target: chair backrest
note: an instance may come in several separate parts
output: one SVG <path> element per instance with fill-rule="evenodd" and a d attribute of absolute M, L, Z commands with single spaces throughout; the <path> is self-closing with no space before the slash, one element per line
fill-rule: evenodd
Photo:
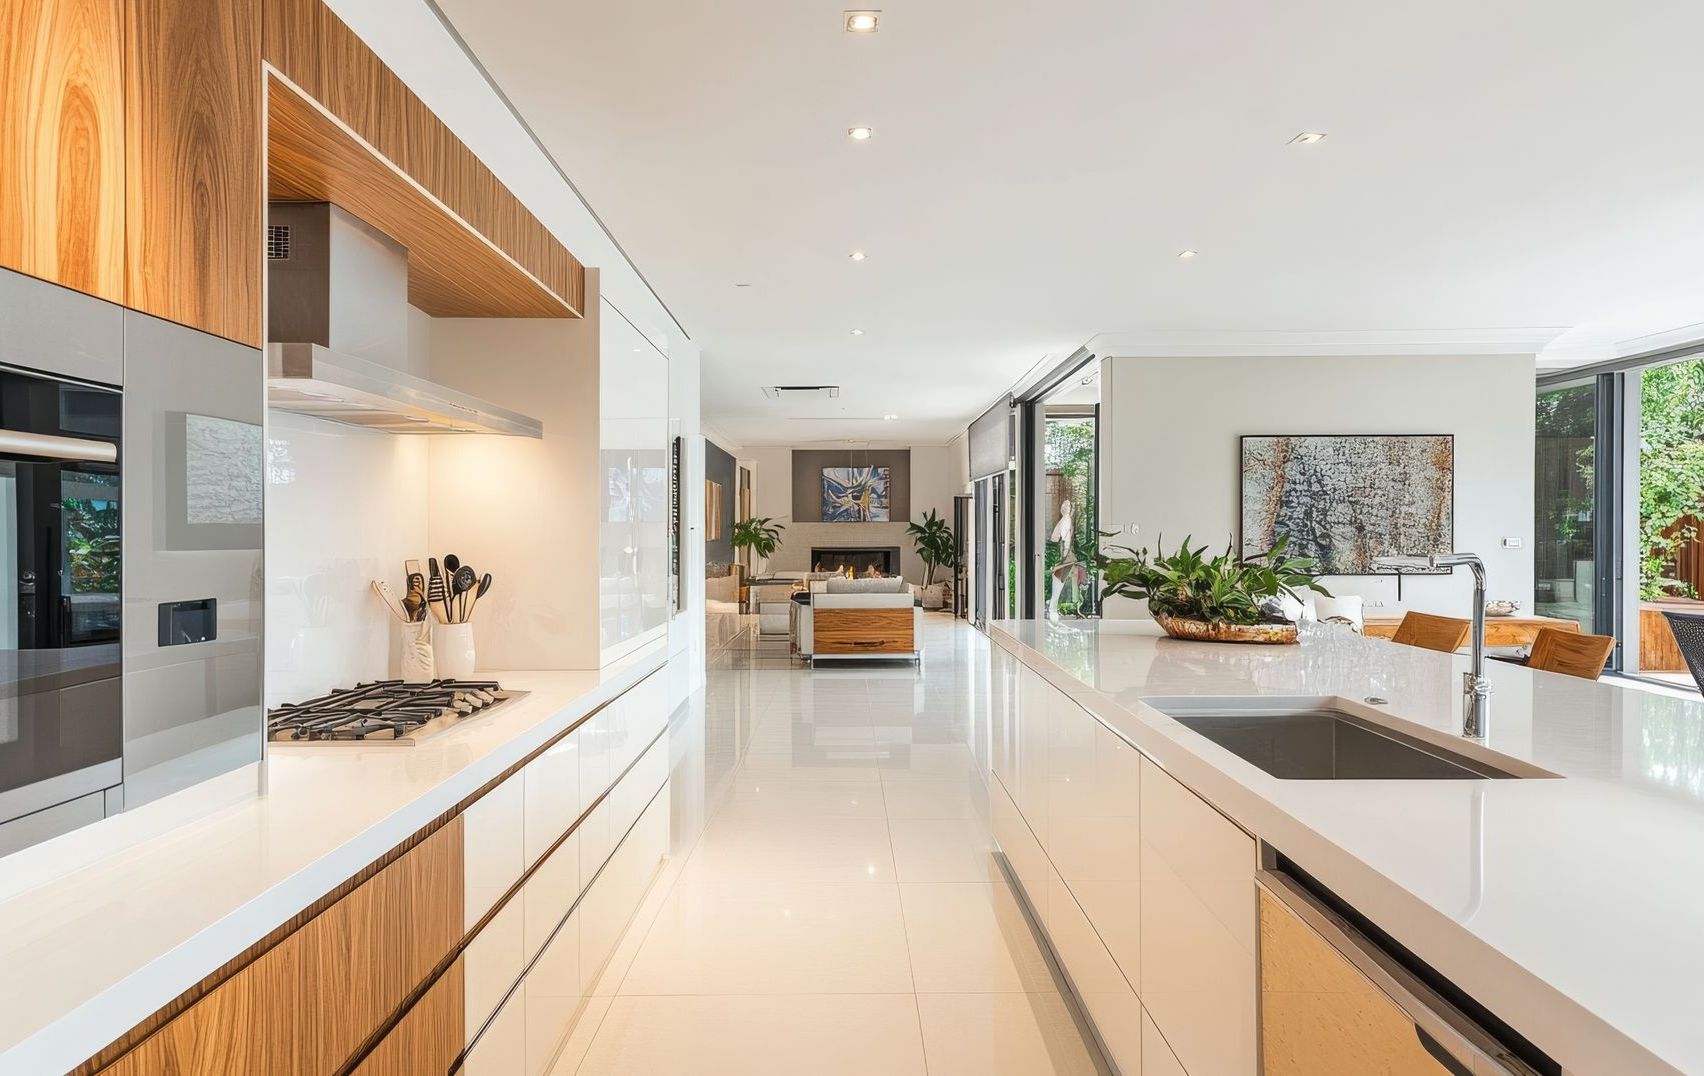
<path fill-rule="evenodd" d="M 1530 668 L 1596 680 L 1600 676 L 1616 641 L 1612 636 L 1587 634 L 1546 627 L 1537 631 L 1526 666 Z"/>
<path fill-rule="evenodd" d="M 1411 611 L 1405 614 L 1392 637 L 1392 642 L 1448 653 L 1455 653 L 1468 642 L 1472 627 L 1471 620 L 1445 617 Z"/>
<path fill-rule="evenodd" d="M 1680 650 L 1696 683 L 1704 690 L 1704 614 L 1681 613 L 1664 610 L 1663 614 L 1674 636 Z"/>

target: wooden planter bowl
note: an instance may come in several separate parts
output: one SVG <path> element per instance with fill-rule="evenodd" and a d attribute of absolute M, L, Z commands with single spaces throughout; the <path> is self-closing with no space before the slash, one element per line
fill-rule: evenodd
<path fill-rule="evenodd" d="M 1298 630 L 1294 623 L 1267 623 L 1251 625 L 1218 624 L 1199 620 L 1156 614 L 1155 619 L 1170 637 L 1198 641 L 1275 645 L 1295 644 L 1298 640 Z"/>

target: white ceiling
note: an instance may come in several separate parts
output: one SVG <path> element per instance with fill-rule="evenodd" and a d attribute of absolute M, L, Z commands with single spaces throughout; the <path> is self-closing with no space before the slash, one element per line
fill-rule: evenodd
<path fill-rule="evenodd" d="M 1571 357 L 1599 355 L 1632 338 L 1704 321 L 1704 140 L 1699 136 L 1704 5 L 1692 0 L 1444 0 L 1404 5 L 1351 0 L 885 1 L 879 34 L 843 33 L 840 4 L 802 0 L 634 0 L 596 4 L 541 0 L 439 0 L 442 9 L 703 350 L 705 423 L 740 444 L 789 444 L 849 437 L 941 443 L 1047 354 L 1063 355 L 1100 332 L 1421 331 L 1559 326 Z M 769 401 L 761 384 L 839 382 L 838 401 Z M 1329 132 L 1316 147 L 1285 145 L 1302 130 Z M 868 144 L 846 139 L 850 125 L 874 127 Z"/>

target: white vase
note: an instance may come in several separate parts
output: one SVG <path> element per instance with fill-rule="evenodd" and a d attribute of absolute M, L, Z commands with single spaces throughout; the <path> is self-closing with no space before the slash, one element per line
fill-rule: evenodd
<path fill-rule="evenodd" d="M 422 683 L 431 681 L 435 676 L 434 652 L 431 620 L 417 622 L 408 622 L 401 625 L 401 651 L 399 664 L 401 679 L 408 683 Z"/>
<path fill-rule="evenodd" d="M 473 628 L 472 623 L 438 624 L 433 632 L 433 643 L 437 677 L 450 679 L 470 679 L 474 671 L 475 659 Z"/>

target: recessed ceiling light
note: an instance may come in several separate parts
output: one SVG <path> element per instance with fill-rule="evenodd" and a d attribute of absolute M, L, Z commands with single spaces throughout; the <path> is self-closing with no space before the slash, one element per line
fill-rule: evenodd
<path fill-rule="evenodd" d="M 848 10 L 844 12 L 845 22 L 845 30 L 850 33 L 872 33 L 878 31 L 880 10 Z"/>
<path fill-rule="evenodd" d="M 867 141 L 872 137 L 873 131 L 870 127 L 864 126 L 855 126 L 848 129 L 848 136 L 855 141 Z"/>
<path fill-rule="evenodd" d="M 850 259 L 856 262 L 860 262 L 866 259 L 866 253 L 861 250 L 854 250 L 848 254 Z"/>
<path fill-rule="evenodd" d="M 860 336 L 864 334 L 864 331 L 861 329 L 855 328 L 850 330 L 850 334 L 854 336 Z"/>
<path fill-rule="evenodd" d="M 896 414 L 889 413 L 883 415 L 883 420 L 889 422 L 897 421 L 900 417 Z"/>
<path fill-rule="evenodd" d="M 1293 145 L 1311 145 L 1316 144 L 1324 140 L 1328 136 L 1324 133 L 1320 132 L 1302 132 L 1293 137 L 1288 144 Z"/>
<path fill-rule="evenodd" d="M 1198 256 L 1198 252 L 1192 249 L 1186 249 L 1179 252 L 1176 256 L 1180 259 L 1192 259 Z"/>

